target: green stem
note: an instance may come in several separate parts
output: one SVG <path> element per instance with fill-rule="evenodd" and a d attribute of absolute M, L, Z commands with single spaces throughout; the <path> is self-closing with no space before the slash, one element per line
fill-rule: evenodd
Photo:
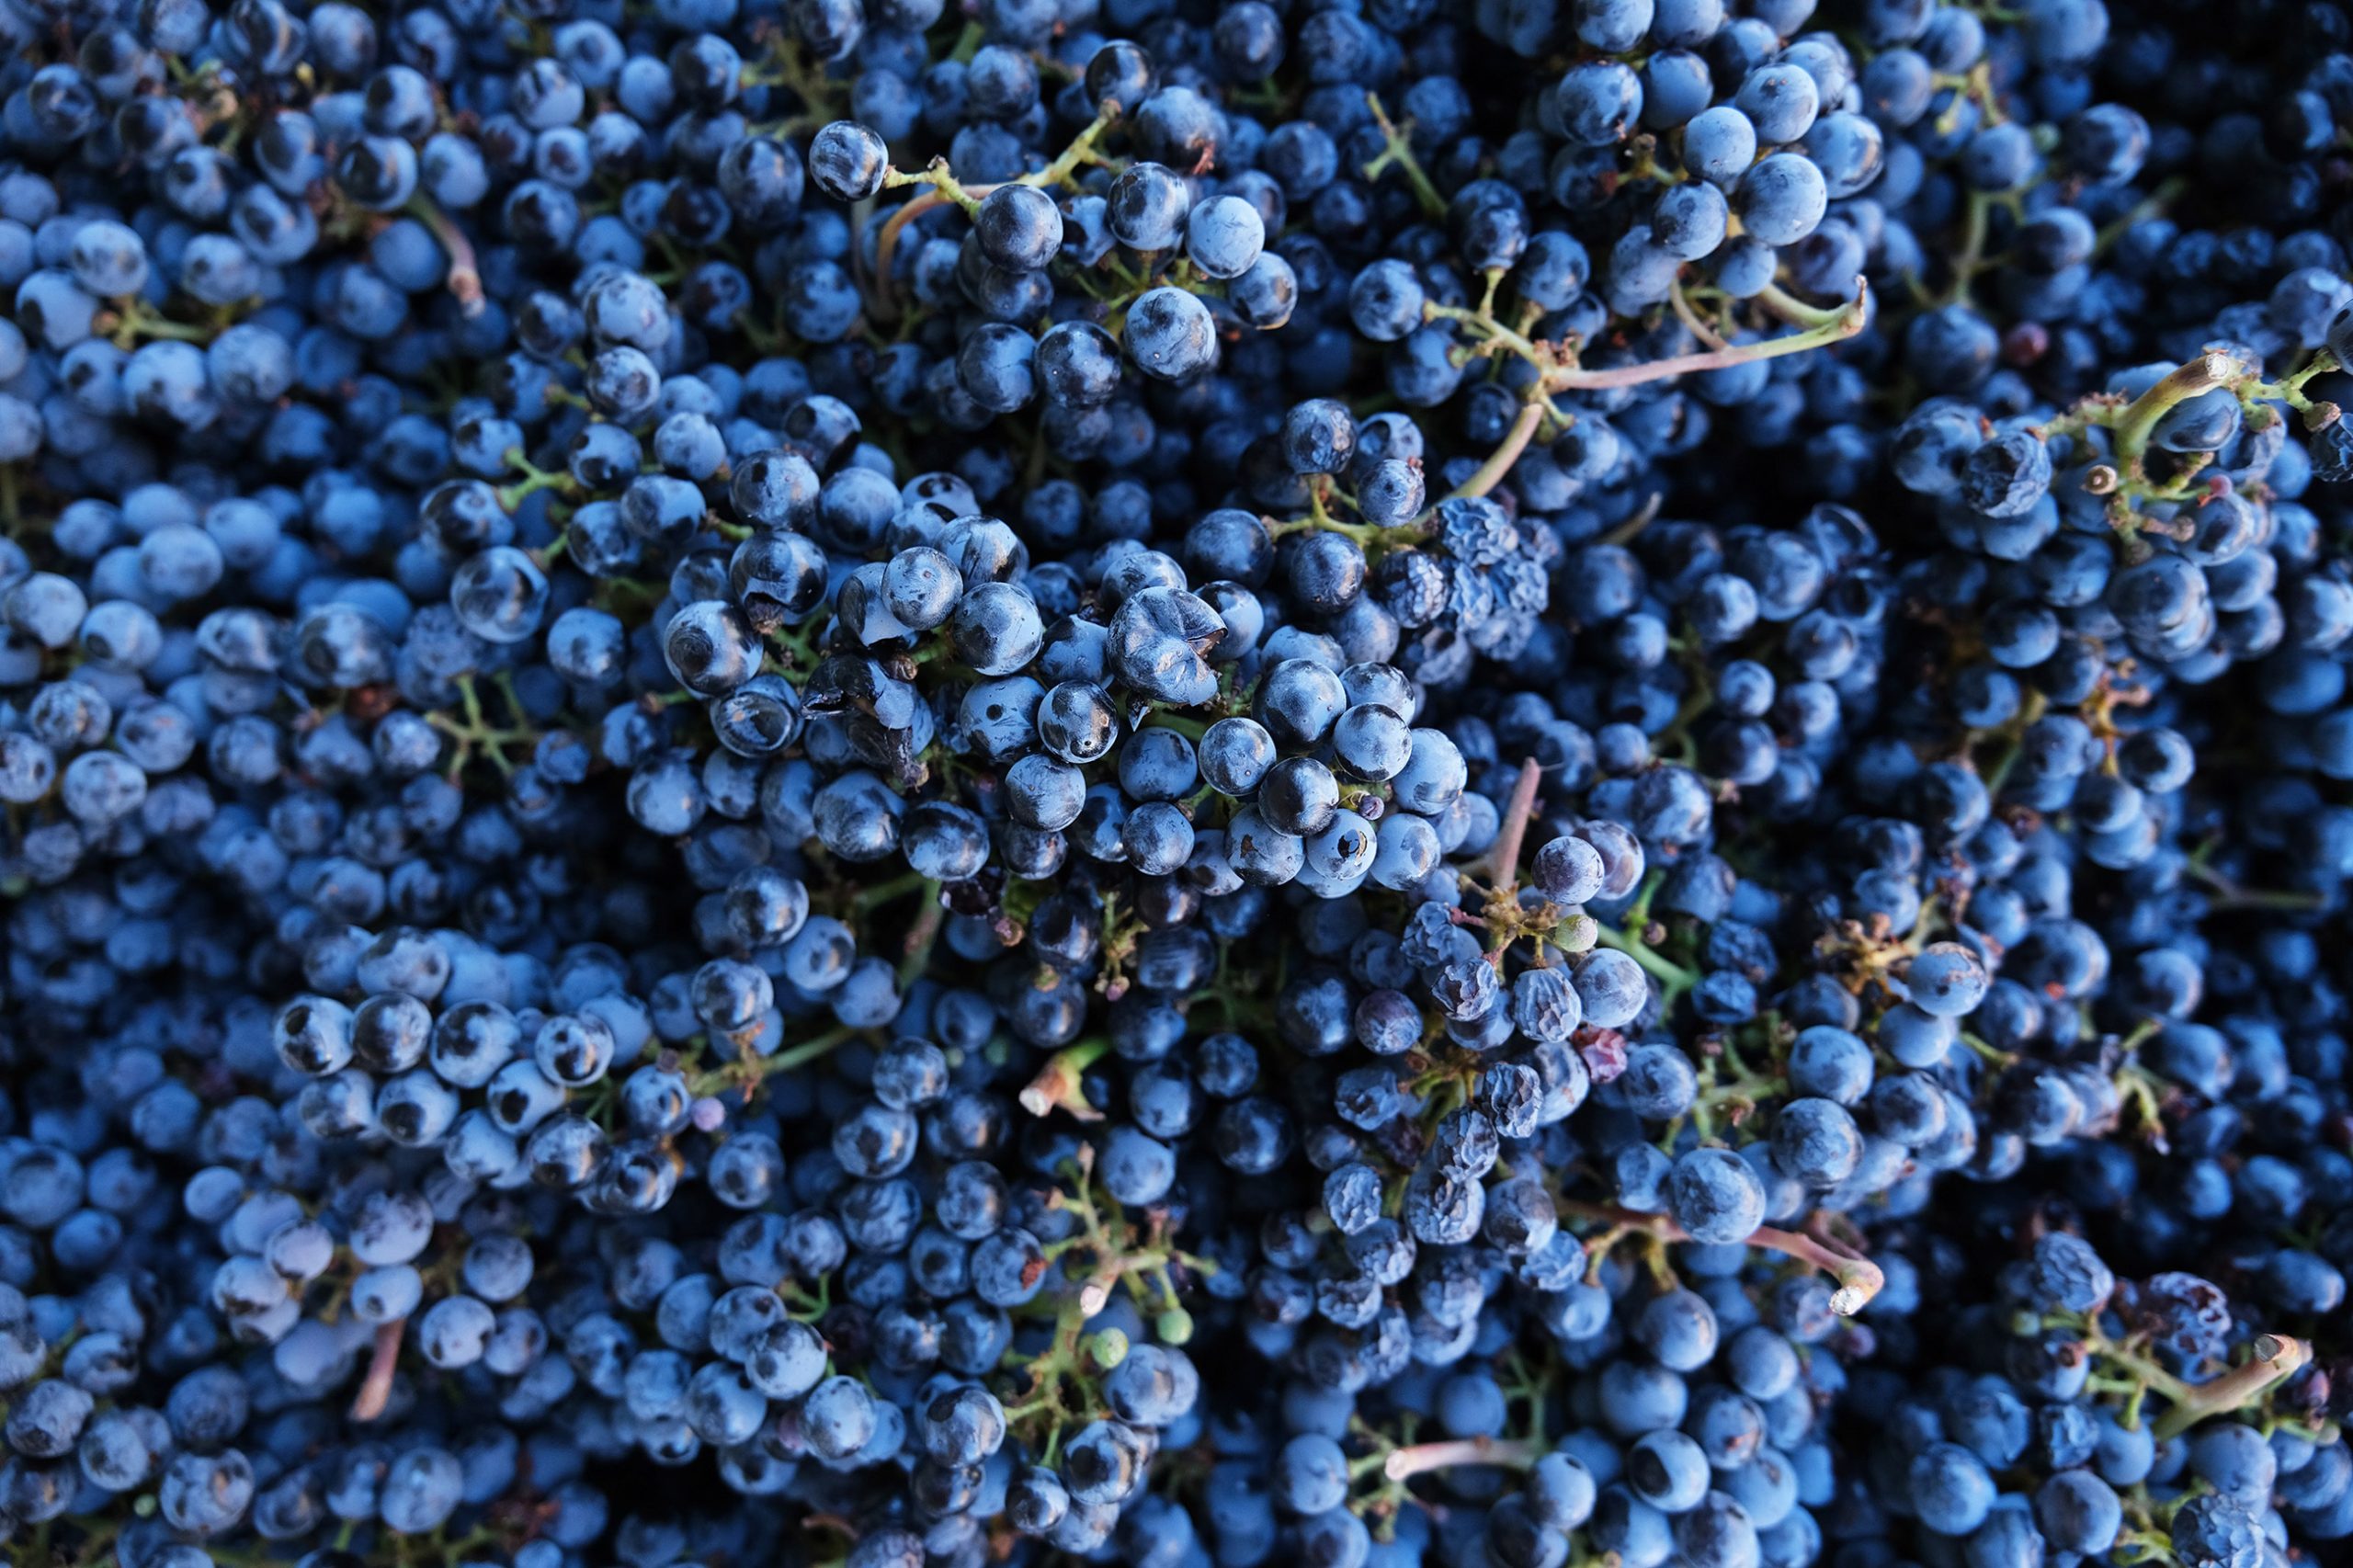
<path fill-rule="evenodd" d="M 1965 305 L 1970 302 L 1972 279 L 1981 267 L 1990 225 L 1990 213 L 1997 199 L 1991 193 L 1972 190 L 1966 197 L 1965 222 L 1961 245 L 1952 264 L 1954 276 L 1947 302 Z"/>
<path fill-rule="evenodd" d="M 2087 1336 L 2087 1343 L 2100 1359 L 2124 1369 L 2133 1385 L 2154 1392 L 2173 1404 L 2179 1404 L 2187 1398 L 2191 1387 L 2164 1367 L 2126 1345 L 2109 1340 L 2095 1331 Z"/>
<path fill-rule="evenodd" d="M 1759 302 L 1779 318 L 1791 324 L 1808 328 L 1820 328 L 1835 325 L 1851 307 L 1844 303 L 1836 306 L 1819 307 L 1806 303 L 1776 285 L 1768 283 L 1756 297 Z"/>
<path fill-rule="evenodd" d="M 2095 256 L 2104 256 L 2123 234 L 2137 224 L 2163 213 L 2187 191 L 2188 183 L 2177 177 L 2163 182 L 2145 199 L 2131 210 L 2112 221 L 2097 232 L 2093 253 Z"/>
<path fill-rule="evenodd" d="M 793 1071 L 820 1060 L 864 1031 L 847 1025 L 839 1025 L 797 1046 L 789 1048 L 758 1063 L 762 1075 L 782 1071 Z"/>
<path fill-rule="evenodd" d="M 505 454 L 505 460 L 509 467 L 522 473 L 525 478 L 498 490 L 497 496 L 502 507 L 510 512 L 515 510 L 531 494 L 543 490 L 566 490 L 573 484 L 569 474 L 560 471 L 542 470 L 530 462 L 521 448 L 513 448 Z"/>
<path fill-rule="evenodd" d="M 1377 94 L 1368 94 L 1366 101 L 1384 139 L 1383 151 L 1362 168 L 1363 178 L 1375 183 L 1392 166 L 1402 170 L 1404 174 L 1425 215 L 1438 220 L 1447 216 L 1447 205 L 1413 153 L 1408 133 L 1391 121 Z"/>
<path fill-rule="evenodd" d="M 1495 320 L 1492 315 L 1462 306 L 1449 305 L 1435 301 L 1425 301 L 1422 313 L 1425 322 L 1442 320 L 1458 322 L 1479 332 L 1486 345 L 1499 344 L 1542 371 L 1556 368 L 1556 358 L 1548 347 L 1539 345 L 1518 332 Z"/>
<path fill-rule="evenodd" d="M 1677 995 L 1698 983 L 1698 974 L 1665 958 L 1638 938 L 1597 921 L 1596 937 L 1600 945 L 1626 954 Z"/>
<path fill-rule="evenodd" d="M 885 172 L 882 189 L 894 189 L 918 185 L 932 187 L 930 191 L 913 199 L 894 216 L 893 222 L 906 218 L 908 210 L 928 201 L 931 206 L 951 201 L 971 214 L 977 209 L 980 199 L 996 188 L 995 182 L 967 187 L 959 181 L 946 158 L 935 156 L 922 171 L 908 172 L 892 167 Z"/>
<path fill-rule="evenodd" d="M 2015 1054 L 1998 1049 L 1973 1033 L 1964 1030 L 1960 1033 L 1961 1040 L 1984 1060 L 1997 1069 L 2006 1069 L 2017 1060 Z"/>
<path fill-rule="evenodd" d="M 1099 1038 L 1080 1041 L 1055 1053 L 1018 1096 L 1020 1105 L 1032 1116 L 1044 1117 L 1056 1108 L 1064 1109 L 1079 1120 L 1100 1120 L 1101 1114 L 1085 1102 L 1081 1087 L 1084 1073 L 1110 1048 L 1108 1040 Z"/>
<path fill-rule="evenodd" d="M 2173 408 L 2192 398 L 2230 384 L 2245 373 L 2243 365 L 2230 354 L 2210 350 L 2169 372 L 2120 413 L 2115 428 L 2118 455 L 2136 472 L 2156 424 Z"/>
<path fill-rule="evenodd" d="M 1044 169 L 1019 177 L 1016 183 L 1041 187 L 1063 184 L 1081 166 L 1104 161 L 1096 150 L 1098 141 L 1120 118 L 1119 108 L 1107 103 L 1099 111 L 1092 122 Z"/>
<path fill-rule="evenodd" d="M 863 887 L 853 895 L 853 906 L 859 911 L 870 911 L 927 886 L 927 881 L 921 873 L 910 871 L 900 876 Z"/>
<path fill-rule="evenodd" d="M 1150 714 L 1145 722 L 1145 727 L 1167 729 L 1198 742 L 1204 736 L 1209 726 L 1207 722 L 1165 710 L 1158 710 Z"/>
<path fill-rule="evenodd" d="M 1699 1093 L 1698 1103 L 1711 1108 L 1728 1104 L 1744 1103 L 1753 1107 L 1786 1092 L 1789 1085 L 1785 1078 L 1773 1075 L 1751 1075 L 1744 1074 L 1723 1083 L 1711 1085 Z"/>
<path fill-rule="evenodd" d="M 113 331 L 113 337 L 119 347 L 128 347 L 135 338 L 165 339 L 201 344 L 210 344 L 217 335 L 217 330 L 211 327 L 175 321 L 152 311 L 135 300 L 125 302 Z"/>
<path fill-rule="evenodd" d="M 1676 315 L 1694 336 L 1712 351 L 1732 347 L 1713 327 L 1701 319 L 1687 296 L 1678 275 L 1670 284 L 1669 302 Z"/>
<path fill-rule="evenodd" d="M 2249 404 L 2268 400 L 2280 401 L 2300 411 L 2309 414 L 2320 407 L 2304 395 L 2302 389 L 2313 377 L 2339 369 L 2334 353 L 2323 348 L 2302 368 L 2274 381 L 2256 381 L 2242 386 L 2238 393 L 2243 403 Z"/>
<path fill-rule="evenodd" d="M 1807 351 L 1850 338 L 1860 332 L 1868 321 L 1867 288 L 1859 278 L 1857 297 L 1824 325 L 1778 338 L 1607 369 L 1591 370 L 1571 366 L 1558 367 L 1545 373 L 1541 385 L 1546 392 L 1601 389 L 1638 385 L 1685 374 L 1697 373 Z"/>

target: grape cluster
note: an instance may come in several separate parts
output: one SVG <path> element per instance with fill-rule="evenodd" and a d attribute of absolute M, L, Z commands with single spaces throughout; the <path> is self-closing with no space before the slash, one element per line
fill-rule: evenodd
<path fill-rule="evenodd" d="M 530 0 L 373 10 L 335 0 L 63 0 L 0 13 L 0 1544 L 54 1568 L 537 1568 L 1122 1562 L 1131 1568 L 1800 1568 L 2291 1567 L 2353 1540 L 2346 1274 L 2353 1268 L 2353 1103 L 2342 926 L 2353 883 L 2353 22 L 2330 4 L 2257 0 L 2226 29 L 2181 0 Z"/>

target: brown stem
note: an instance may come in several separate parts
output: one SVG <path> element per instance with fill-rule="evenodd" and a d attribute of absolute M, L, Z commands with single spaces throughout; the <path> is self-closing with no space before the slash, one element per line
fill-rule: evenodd
<path fill-rule="evenodd" d="M 1488 458 L 1449 494 L 1449 498 L 1472 498 L 1485 495 L 1505 478 L 1525 450 L 1542 419 L 1543 406 L 1539 401 L 1524 404 L 1501 443 Z"/>
<path fill-rule="evenodd" d="M 892 263 L 901 230 L 915 218 L 944 203 L 945 199 L 935 189 L 925 190 L 901 205 L 883 224 L 878 235 L 875 256 L 875 298 L 879 314 L 886 319 L 897 313 L 892 290 Z"/>
<path fill-rule="evenodd" d="M 1526 831 L 1535 808 L 1541 781 L 1541 766 L 1532 757 L 1523 761 L 1488 858 L 1488 867 L 1498 895 L 1509 895 L 1517 886 L 1518 868 Z"/>
<path fill-rule="evenodd" d="M 1878 1293 L 1884 1284 L 1884 1274 L 1877 1266 L 1819 1237 L 1772 1227 L 1760 1227 L 1747 1238 L 1746 1244 L 1776 1252 L 1808 1264 L 1829 1275 L 1839 1283 L 1831 1300 L 1832 1310 L 1840 1315 L 1854 1315 Z M 1641 1232 L 1668 1242 L 1691 1241 L 1689 1233 L 1668 1215 L 1644 1213 L 1613 1205 L 1562 1199 L 1557 1206 L 1563 1214 L 1597 1221 L 1624 1230 Z"/>
<path fill-rule="evenodd" d="M 1101 1266 L 1083 1282 L 1078 1297 L 1079 1310 L 1086 1317 L 1091 1318 L 1104 1310 L 1120 1276 L 1119 1264 L 1115 1261 Z"/>
<path fill-rule="evenodd" d="M 2286 1335 L 2262 1334 L 2252 1344 L 2253 1359 L 2215 1379 L 2196 1387 L 2155 1423 L 2153 1435 L 2160 1443 L 2178 1435 L 2206 1416 L 2241 1408 L 2312 1361 L 2313 1350 L 2309 1342 Z"/>
<path fill-rule="evenodd" d="M 1142 1251 L 1119 1253 L 1104 1258 L 1082 1283 L 1078 1297 L 1079 1311 L 1085 1317 L 1092 1318 L 1108 1305 L 1112 1292 L 1121 1279 L 1134 1273 L 1167 1267 L 1172 1256 L 1164 1251 L 1147 1249 Z"/>
<path fill-rule="evenodd" d="M 1072 1045 L 1054 1054 L 1018 1096 L 1019 1104 L 1033 1117 L 1045 1117 L 1056 1108 L 1063 1109 L 1078 1119 L 1086 1121 L 1102 1120 L 1102 1114 L 1086 1102 L 1081 1087 L 1085 1071 L 1108 1049 L 1108 1041 L 1097 1039 Z"/>
<path fill-rule="evenodd" d="M 369 1423 L 380 1417 L 387 1405 L 404 1333 L 405 1318 L 383 1324 L 377 1329 L 369 1366 L 350 1411 L 351 1420 Z"/>
<path fill-rule="evenodd" d="M 935 185 L 905 202 L 885 222 L 877 237 L 875 259 L 875 293 L 878 313 L 887 319 L 896 314 L 896 306 L 892 291 L 892 263 L 901 230 L 914 219 L 952 200 Z M 968 197 L 982 198 L 997 187 L 992 183 L 961 187 Z"/>
<path fill-rule="evenodd" d="M 898 980 L 903 988 L 910 984 L 923 973 L 944 921 L 945 908 L 935 886 L 927 887 L 928 896 L 904 940 L 904 956 L 898 971 Z"/>
<path fill-rule="evenodd" d="M 1530 1469 L 1546 1451 L 1543 1446 L 1526 1439 L 1502 1439 L 1483 1437 L 1435 1442 L 1397 1449 L 1388 1455 L 1382 1464 L 1382 1473 L 1389 1482 L 1403 1482 L 1415 1475 L 1462 1465 L 1484 1465 L 1518 1470 Z"/>
<path fill-rule="evenodd" d="M 469 319 L 479 315 L 486 306 L 475 250 L 460 227 L 431 202 L 420 197 L 411 202 L 407 210 L 431 232 L 451 258 L 446 276 L 446 287 L 459 303 L 462 314 Z"/>

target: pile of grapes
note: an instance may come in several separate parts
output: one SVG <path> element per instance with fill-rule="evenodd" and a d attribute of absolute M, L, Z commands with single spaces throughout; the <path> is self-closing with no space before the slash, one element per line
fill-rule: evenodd
<path fill-rule="evenodd" d="M 6 0 L 0 16 L 0 1550 L 25 1568 L 2302 1568 L 2353 1554 L 2353 12 L 2300 0 Z"/>

